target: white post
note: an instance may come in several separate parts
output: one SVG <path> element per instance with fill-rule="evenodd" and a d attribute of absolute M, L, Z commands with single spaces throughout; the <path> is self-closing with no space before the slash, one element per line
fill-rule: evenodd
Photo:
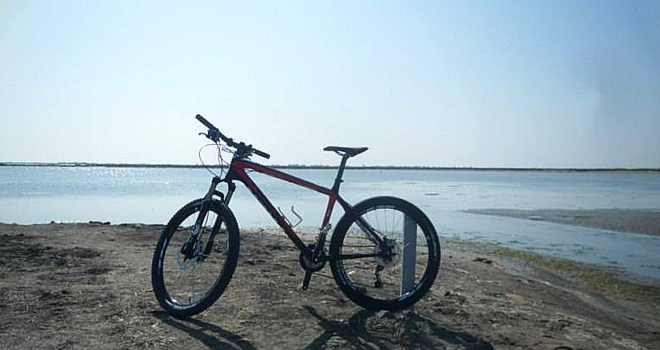
<path fill-rule="evenodd" d="M 416 239 L 417 235 L 416 232 L 417 226 L 415 221 L 405 215 L 404 219 L 403 238 L 402 266 L 401 283 L 401 293 L 402 295 L 412 290 L 415 284 L 415 272 L 416 250 Z"/>

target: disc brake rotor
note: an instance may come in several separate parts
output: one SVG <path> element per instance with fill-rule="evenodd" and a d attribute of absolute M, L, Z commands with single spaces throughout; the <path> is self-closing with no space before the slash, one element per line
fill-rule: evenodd
<path fill-rule="evenodd" d="M 195 265 L 201 262 L 198 258 L 203 257 L 202 250 L 202 241 L 196 243 L 195 246 L 194 251 L 190 259 L 186 258 L 181 251 L 183 247 L 186 243 L 182 244 L 182 245 L 177 251 L 177 262 L 181 269 L 181 270 L 185 270 L 192 266 L 194 270 Z"/>

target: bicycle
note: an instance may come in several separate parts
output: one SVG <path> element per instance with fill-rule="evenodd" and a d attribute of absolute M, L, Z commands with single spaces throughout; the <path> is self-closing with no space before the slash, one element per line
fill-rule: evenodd
<path fill-rule="evenodd" d="M 312 275 L 329 263 L 335 282 L 346 296 L 361 307 L 371 310 L 398 310 L 411 306 L 427 293 L 436 278 L 440 262 L 440 244 L 434 225 L 419 208 L 400 198 L 385 196 L 369 198 L 352 206 L 338 194 L 347 160 L 366 151 L 367 147 L 356 148 L 329 146 L 323 150 L 335 152 L 342 157 L 332 188 L 326 188 L 273 168 L 252 162 L 249 157 L 256 155 L 268 159 L 270 155 L 248 144 L 227 137 L 201 115 L 195 117 L 208 128 L 207 134 L 201 133 L 217 145 L 218 151 L 231 150 L 233 157 L 224 176 L 214 176 L 206 195 L 187 204 L 176 212 L 162 231 L 152 261 L 152 287 L 159 304 L 170 314 L 177 317 L 187 317 L 203 311 L 212 305 L 223 293 L 234 273 L 239 255 L 240 238 L 237 221 L 229 206 L 236 187 L 235 181 L 241 182 L 246 186 L 299 250 L 299 264 L 306 273 L 298 289 L 303 291 L 308 288 Z M 319 232 L 314 243 L 305 244 L 296 233 L 290 221 L 274 207 L 248 174 L 249 169 L 329 196 Z M 333 208 L 338 201 L 344 212 L 332 234 L 328 251 L 325 247 Z M 216 188 L 221 183 L 228 185 L 224 194 Z"/>

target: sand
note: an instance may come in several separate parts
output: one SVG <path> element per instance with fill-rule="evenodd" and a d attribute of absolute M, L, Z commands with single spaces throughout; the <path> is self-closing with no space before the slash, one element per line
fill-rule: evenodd
<path fill-rule="evenodd" d="M 151 290 L 150 273 L 151 257 L 162 226 L 81 224 L 14 225 L 0 224 L 0 345 L 0 349 L 445 349 L 609 349 L 660 349 L 660 293 L 651 288 L 651 294 L 621 294 L 619 288 L 596 288 L 581 277 L 591 273 L 610 273 L 584 265 L 573 265 L 568 269 L 555 269 L 529 259 L 513 258 L 474 244 L 442 239 L 442 262 L 439 277 L 430 292 L 413 308 L 397 313 L 367 311 L 347 300 L 336 286 L 327 267 L 314 277 L 309 290 L 301 294 L 295 290 L 303 274 L 297 262 L 297 251 L 284 235 L 254 230 L 241 232 L 241 255 L 235 275 L 224 295 L 208 310 L 185 321 L 170 317 L 160 309 Z"/>

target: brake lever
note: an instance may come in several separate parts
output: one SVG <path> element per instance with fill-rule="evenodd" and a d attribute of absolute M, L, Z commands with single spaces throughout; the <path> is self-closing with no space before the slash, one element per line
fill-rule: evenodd
<path fill-rule="evenodd" d="M 197 134 L 200 135 L 204 135 L 206 138 L 211 140 L 212 141 L 217 143 L 219 138 L 216 133 L 215 135 L 211 129 L 210 132 L 208 134 L 201 132 Z"/>

